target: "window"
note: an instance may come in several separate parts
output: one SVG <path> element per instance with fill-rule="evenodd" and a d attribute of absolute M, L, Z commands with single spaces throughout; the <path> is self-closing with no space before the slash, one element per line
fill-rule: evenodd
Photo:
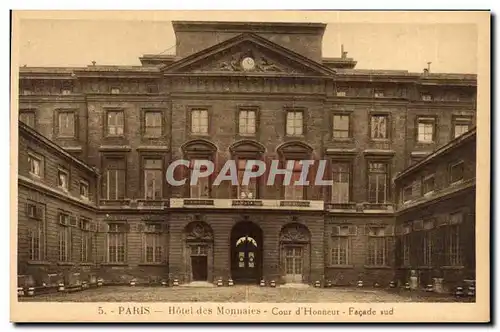
<path fill-rule="evenodd" d="M 163 248 L 162 241 L 161 224 L 147 224 L 144 235 L 144 257 L 146 263 L 161 263 L 162 261 Z"/>
<path fill-rule="evenodd" d="M 68 95 L 72 94 L 72 89 L 70 88 L 65 88 L 61 89 L 61 94 L 64 95 Z"/>
<path fill-rule="evenodd" d="M 387 139 L 388 137 L 388 116 L 386 115 L 372 115 L 371 118 L 371 138 L 374 139 Z"/>
<path fill-rule="evenodd" d="M 384 96 L 384 91 L 379 89 L 375 89 L 374 92 L 374 97 L 377 98 L 383 98 Z"/>
<path fill-rule="evenodd" d="M 208 134 L 208 111 L 203 109 L 193 109 L 191 112 L 191 132 L 195 134 Z"/>
<path fill-rule="evenodd" d="M 334 162 L 332 165 L 332 177 L 333 181 L 332 190 L 332 203 L 348 203 L 350 200 L 350 182 L 351 164 L 344 162 Z"/>
<path fill-rule="evenodd" d="M 107 114 L 107 132 L 109 136 L 122 136 L 124 133 L 124 115 L 123 111 L 109 111 Z"/>
<path fill-rule="evenodd" d="M 33 175 L 40 177 L 44 176 L 43 175 L 43 158 L 29 151 L 28 156 L 28 163 L 30 168 L 29 172 Z"/>
<path fill-rule="evenodd" d="M 238 159 L 238 165 L 237 163 L 238 169 L 238 198 L 245 199 L 252 199 L 257 198 L 257 178 L 250 178 L 247 185 L 242 184 L 244 172 L 247 166 L 253 171 L 257 171 L 251 163 L 247 164 L 247 160 L 242 159 Z"/>
<path fill-rule="evenodd" d="M 113 94 L 118 94 L 120 93 L 120 89 L 116 87 L 111 87 L 110 91 L 112 95 Z"/>
<path fill-rule="evenodd" d="M 350 255 L 351 245 L 351 241 L 350 236 L 355 236 L 357 232 L 356 226 L 344 225 L 339 225 L 337 226 L 333 226 L 332 234 L 331 257 L 331 265 L 350 265 L 351 263 Z"/>
<path fill-rule="evenodd" d="M 239 113 L 239 134 L 246 135 L 250 135 L 255 134 L 256 130 L 256 114 L 255 110 L 241 110 Z"/>
<path fill-rule="evenodd" d="M 427 93 L 423 93 L 421 96 L 421 99 L 424 101 L 432 101 L 432 99 L 433 99 L 431 94 Z"/>
<path fill-rule="evenodd" d="M 61 225 L 61 223 L 58 227 L 58 241 L 59 245 L 58 250 L 58 260 L 61 262 L 65 262 L 70 261 L 71 236 L 70 231 L 71 233 L 71 228 L 66 225 Z M 60 218 L 65 218 L 70 216 L 64 215 L 60 215 Z"/>
<path fill-rule="evenodd" d="M 403 256 L 403 262 L 402 260 L 403 266 L 407 267 L 411 265 L 410 259 L 411 245 L 411 236 L 409 232 L 409 230 L 407 233 L 402 236 Z"/>
<path fill-rule="evenodd" d="M 105 166 L 104 177 L 102 182 L 103 186 L 103 198 L 110 200 L 117 200 L 125 198 L 126 188 L 125 163 L 125 159 L 118 159 L 109 159 L 105 161 Z"/>
<path fill-rule="evenodd" d="M 28 229 L 28 236 L 29 256 L 29 260 L 40 261 L 43 259 L 42 253 L 43 233 L 43 223 L 39 221 L 32 223 Z"/>
<path fill-rule="evenodd" d="M 158 111 L 149 111 L 145 112 L 144 135 L 148 137 L 160 137 L 162 134 L 162 112 Z"/>
<path fill-rule="evenodd" d="M 90 262 L 92 261 L 93 239 L 92 233 L 90 232 L 90 228 L 91 220 L 85 218 L 81 218 L 80 223 L 81 235 L 80 262 Z"/>
<path fill-rule="evenodd" d="M 75 135 L 75 116 L 74 112 L 59 112 L 58 115 L 58 136 L 61 137 L 74 137 Z"/>
<path fill-rule="evenodd" d="M 471 119 L 466 117 L 457 117 L 453 119 L 453 134 L 454 138 L 458 137 L 469 131 L 469 130 L 471 126 Z"/>
<path fill-rule="evenodd" d="M 452 266 L 461 266 L 460 243 L 460 225 L 449 225 L 447 231 L 447 246 L 446 250 L 447 261 L 447 265 Z"/>
<path fill-rule="evenodd" d="M 297 160 L 294 160 L 294 165 L 291 178 L 290 183 L 289 185 L 285 185 L 285 200 L 300 200 L 304 199 L 304 186 L 296 185 L 295 184 L 296 181 L 300 181 L 300 177 L 302 170 L 302 166 L 299 162 L 301 161 Z"/>
<path fill-rule="evenodd" d="M 193 185 L 190 184 L 190 198 L 210 198 L 210 177 L 199 177 L 196 183 Z M 206 166 L 198 165 L 195 160 L 191 160 L 190 167 L 190 179 L 193 171 L 196 170 L 200 172 L 207 171 Z"/>
<path fill-rule="evenodd" d="M 428 193 L 433 192 L 435 187 L 435 177 L 433 173 L 432 175 L 424 176 L 422 183 L 422 190 L 424 195 Z"/>
<path fill-rule="evenodd" d="M 389 229 L 391 227 L 376 227 L 368 227 L 368 247 L 367 264 L 371 266 L 390 266 L 389 255 L 392 248 L 392 234 Z"/>
<path fill-rule="evenodd" d="M 378 162 L 370 162 L 368 172 L 368 201 L 371 203 L 385 203 L 388 198 L 388 165 L 384 163 Z"/>
<path fill-rule="evenodd" d="M 287 111 L 286 124 L 286 135 L 291 136 L 298 136 L 303 135 L 303 112 L 301 111 Z"/>
<path fill-rule="evenodd" d="M 108 262 L 113 263 L 121 263 L 125 262 L 125 247 L 127 224 L 115 223 L 113 224 L 109 224 L 108 241 Z"/>
<path fill-rule="evenodd" d="M 434 142 L 435 126 L 435 119 L 433 118 L 419 118 L 418 121 L 418 129 L 417 138 L 418 142 L 425 143 L 430 143 Z"/>
<path fill-rule="evenodd" d="M 87 181 L 83 180 L 81 181 L 80 182 L 80 194 L 81 198 L 88 199 L 89 199 L 89 184 Z"/>
<path fill-rule="evenodd" d="M 411 200 L 413 196 L 413 185 L 408 185 L 410 186 L 406 186 L 403 190 L 403 202 L 406 202 L 404 203 L 411 201 Z"/>
<path fill-rule="evenodd" d="M 346 138 L 350 137 L 349 129 L 349 125 L 350 119 L 349 115 L 334 115 L 333 118 L 333 138 Z"/>
<path fill-rule="evenodd" d="M 347 95 L 347 88 L 337 88 L 336 92 L 336 96 L 339 97 L 346 97 Z"/>
<path fill-rule="evenodd" d="M 58 187 L 66 191 L 70 190 L 69 189 L 69 173 L 67 170 L 63 169 L 59 169 L 58 172 Z"/>
<path fill-rule="evenodd" d="M 35 112 L 29 111 L 21 111 L 19 115 L 19 120 L 28 126 L 34 129 L 35 129 L 36 125 L 35 123 L 36 119 Z"/>
<path fill-rule="evenodd" d="M 158 85 L 156 84 L 150 84 L 148 85 L 147 86 L 147 93 L 154 94 L 158 93 Z"/>
<path fill-rule="evenodd" d="M 424 233 L 423 238 L 423 265 L 426 266 L 432 266 L 433 247 L 434 235 L 434 230 L 429 230 Z"/>
<path fill-rule="evenodd" d="M 145 199 L 149 199 L 153 200 L 162 198 L 162 194 L 163 180 L 162 182 L 163 174 L 163 163 L 162 159 L 144 159 L 144 181 L 145 195 Z"/>
<path fill-rule="evenodd" d="M 464 165 L 463 161 L 460 161 L 460 162 L 453 164 L 450 167 L 450 174 L 449 172 L 450 179 L 450 183 L 454 183 L 463 180 L 464 174 Z"/>

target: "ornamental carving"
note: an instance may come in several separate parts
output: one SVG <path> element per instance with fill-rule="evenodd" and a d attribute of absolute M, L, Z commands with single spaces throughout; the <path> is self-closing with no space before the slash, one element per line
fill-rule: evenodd
<path fill-rule="evenodd" d="M 288 68 L 286 70 L 272 61 L 262 56 L 255 57 L 246 57 L 238 55 L 233 55 L 230 59 L 226 59 L 216 64 L 214 70 L 237 72 L 294 72 Z M 248 60 L 248 64 L 245 64 L 245 60 Z"/>
<path fill-rule="evenodd" d="M 209 226 L 205 223 L 201 222 L 197 222 L 189 225 L 188 224 L 186 240 L 191 241 L 212 241 L 213 239 L 213 235 L 212 231 Z"/>
<path fill-rule="evenodd" d="M 309 241 L 309 237 L 307 229 L 304 226 L 300 225 L 291 225 L 283 229 L 281 233 L 280 240 L 283 242 L 307 242 Z"/>

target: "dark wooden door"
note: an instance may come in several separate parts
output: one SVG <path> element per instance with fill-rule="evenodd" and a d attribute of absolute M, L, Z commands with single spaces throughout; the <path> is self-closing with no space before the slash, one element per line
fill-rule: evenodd
<path fill-rule="evenodd" d="M 193 277 L 193 281 L 207 281 L 208 275 L 208 271 L 207 256 L 191 256 L 192 273 Z"/>

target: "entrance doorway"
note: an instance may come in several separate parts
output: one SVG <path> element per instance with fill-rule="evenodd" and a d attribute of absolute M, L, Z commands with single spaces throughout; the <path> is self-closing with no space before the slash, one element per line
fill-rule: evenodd
<path fill-rule="evenodd" d="M 259 226 L 251 222 L 240 222 L 234 226 L 231 232 L 231 274 L 234 281 L 241 283 L 258 283 L 261 277 L 262 271 L 262 254 L 263 238 L 262 231 Z"/>
<path fill-rule="evenodd" d="M 195 281 L 207 281 L 208 277 L 207 268 L 207 256 L 192 256 L 191 258 L 192 270 L 192 280 Z"/>
<path fill-rule="evenodd" d="M 288 247 L 288 245 L 285 249 L 285 272 L 286 270 L 285 278 L 285 282 L 290 283 L 301 283 L 303 279 L 303 247 Z"/>

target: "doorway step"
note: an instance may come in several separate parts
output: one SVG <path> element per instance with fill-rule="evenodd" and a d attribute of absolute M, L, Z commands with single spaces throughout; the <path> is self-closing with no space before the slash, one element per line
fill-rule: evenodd
<path fill-rule="evenodd" d="M 281 288 L 309 288 L 310 286 L 310 285 L 303 283 L 285 283 L 285 284 L 278 286 Z"/>
<path fill-rule="evenodd" d="M 191 287 L 206 288 L 210 288 L 215 287 L 215 285 L 209 282 L 205 281 L 194 281 L 189 283 L 180 285 L 180 286 L 185 287 Z"/>

